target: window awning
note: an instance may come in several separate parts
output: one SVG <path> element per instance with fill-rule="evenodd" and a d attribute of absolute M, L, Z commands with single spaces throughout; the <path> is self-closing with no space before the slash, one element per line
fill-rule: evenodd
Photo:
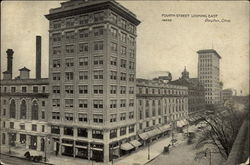
<path fill-rule="evenodd" d="M 132 144 L 134 147 L 138 147 L 142 145 L 138 140 L 133 140 L 128 143 Z"/>
<path fill-rule="evenodd" d="M 143 140 L 147 140 L 149 137 L 147 133 L 148 132 L 144 132 L 144 133 L 139 134 L 139 137 Z"/>
<path fill-rule="evenodd" d="M 129 143 L 125 143 L 121 145 L 120 149 L 127 151 L 133 149 L 135 147 L 131 144 Z"/>
<path fill-rule="evenodd" d="M 168 124 L 166 125 L 165 125 L 158 127 L 162 133 L 167 131 L 170 130 L 171 130 L 171 126 Z"/>

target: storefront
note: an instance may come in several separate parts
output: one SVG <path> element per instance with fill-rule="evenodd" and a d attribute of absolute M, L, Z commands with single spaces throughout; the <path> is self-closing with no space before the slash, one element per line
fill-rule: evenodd
<path fill-rule="evenodd" d="M 88 142 L 80 141 L 76 141 L 75 144 L 76 144 L 75 147 L 76 154 L 75 155 L 76 157 L 84 159 L 88 159 Z"/>
<path fill-rule="evenodd" d="M 116 141 L 109 144 L 109 154 L 110 152 L 109 157 L 110 161 L 113 159 L 115 159 L 119 157 L 120 157 L 120 155 L 119 142 Z"/>
<path fill-rule="evenodd" d="M 169 135 L 169 134 L 172 128 L 171 127 L 168 123 L 167 125 L 165 125 L 158 127 L 160 129 L 162 137 L 163 136 Z"/>
<path fill-rule="evenodd" d="M 61 143 L 62 147 L 62 152 L 61 150 L 62 155 L 69 156 L 73 157 L 74 155 L 74 146 L 73 145 L 74 141 L 72 140 L 66 139 L 62 139 L 62 145 Z"/>
<path fill-rule="evenodd" d="M 92 154 L 91 159 L 96 161 L 97 162 L 103 162 L 104 158 L 104 146 L 103 144 L 95 143 L 91 143 L 90 145 L 90 149 Z"/>
<path fill-rule="evenodd" d="M 135 147 L 131 144 L 128 142 L 121 144 L 120 148 L 121 152 L 120 154 L 122 155 L 120 156 L 125 155 L 131 152 Z"/>

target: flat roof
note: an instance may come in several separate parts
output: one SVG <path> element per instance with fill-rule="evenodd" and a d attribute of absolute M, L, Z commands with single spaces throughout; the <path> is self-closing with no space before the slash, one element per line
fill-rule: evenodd
<path fill-rule="evenodd" d="M 212 49 L 205 49 L 197 51 L 198 54 L 201 55 L 199 54 L 209 53 L 213 53 L 218 56 L 219 59 L 221 59 L 221 57 L 217 52 L 216 50 Z"/>

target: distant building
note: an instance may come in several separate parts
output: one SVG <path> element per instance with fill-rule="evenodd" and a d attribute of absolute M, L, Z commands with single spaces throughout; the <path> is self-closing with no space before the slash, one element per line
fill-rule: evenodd
<path fill-rule="evenodd" d="M 231 89 L 226 89 L 222 90 L 222 100 L 224 104 L 226 101 L 229 101 L 233 99 L 233 90 Z"/>
<path fill-rule="evenodd" d="M 73 0 L 61 3 L 61 7 L 55 9 L 51 9 L 49 14 L 45 16 L 49 20 L 50 26 L 49 32 L 50 40 L 49 45 L 50 49 L 49 56 L 49 64 L 50 99 L 49 113 L 50 119 L 48 124 L 53 138 L 52 143 L 58 146 L 57 151 L 59 154 L 87 159 L 93 159 L 97 161 L 107 162 L 112 159 L 112 153 L 119 155 L 119 146 L 126 146 L 126 143 L 136 138 L 136 131 L 135 127 L 136 121 L 136 110 L 135 106 L 136 98 L 135 90 L 136 86 L 136 28 L 140 22 L 133 13 L 118 3 L 112 0 L 106 0 L 102 1 L 94 0 Z"/>
<path fill-rule="evenodd" d="M 205 89 L 203 85 L 199 82 L 198 78 L 189 78 L 189 73 L 185 68 L 183 72 L 182 73 L 182 77 L 176 80 L 172 81 L 171 80 L 168 84 L 178 85 L 185 86 L 188 88 L 188 114 L 190 118 L 200 113 L 203 113 L 205 109 Z"/>
<path fill-rule="evenodd" d="M 137 79 L 137 90 L 136 94 L 137 102 L 137 132 L 142 140 L 153 140 L 157 138 L 161 135 L 172 129 L 169 124 L 175 124 L 179 121 L 186 121 L 188 114 L 188 100 L 187 96 L 188 92 L 188 88 L 183 86 L 172 85 L 155 80 Z"/>
<path fill-rule="evenodd" d="M 24 148 L 37 150 L 41 151 L 45 151 L 45 144 L 48 137 L 47 116 L 48 103 L 49 89 L 49 82 L 47 78 L 40 78 L 41 72 L 41 54 L 37 53 L 37 57 L 40 56 L 40 57 L 36 59 L 36 79 L 31 79 L 29 74 L 30 70 L 25 67 L 19 69 L 20 75 L 13 79 L 12 76 L 12 66 L 14 50 L 8 48 L 7 53 L 8 63 L 7 69 L 4 73 L 3 80 L 1 80 L 1 109 L 0 113 L 1 117 L 1 145 L 19 146 L 23 146 Z M 41 43 L 41 37 L 37 35 L 37 42 Z M 42 46 L 38 44 L 36 51 L 39 52 L 41 47 Z"/>
<path fill-rule="evenodd" d="M 207 49 L 205 50 L 201 50 L 197 51 L 198 55 L 198 78 L 200 82 L 205 88 L 205 100 L 206 104 L 219 104 L 221 103 L 220 94 L 220 62 L 221 56 L 213 49 Z"/>

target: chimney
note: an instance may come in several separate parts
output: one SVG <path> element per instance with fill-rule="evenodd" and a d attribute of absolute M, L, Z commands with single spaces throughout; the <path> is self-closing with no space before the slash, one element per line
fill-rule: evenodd
<path fill-rule="evenodd" d="M 13 57 L 14 51 L 11 49 L 9 49 L 6 51 L 7 55 L 7 71 L 3 72 L 3 77 L 4 75 L 3 79 L 6 79 L 11 80 L 12 78 L 12 73 L 13 61 Z"/>
<path fill-rule="evenodd" d="M 41 77 L 41 36 L 36 36 L 36 79 L 40 79 Z"/>

